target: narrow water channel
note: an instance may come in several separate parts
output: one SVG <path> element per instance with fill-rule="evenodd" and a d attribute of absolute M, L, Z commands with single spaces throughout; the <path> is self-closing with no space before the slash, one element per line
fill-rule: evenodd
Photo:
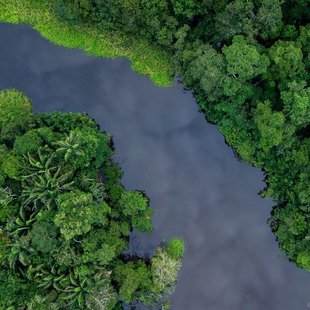
<path fill-rule="evenodd" d="M 33 101 L 36 111 L 61 111 L 86 112 L 98 122 L 102 129 L 113 134 L 117 155 L 115 159 L 120 162 L 124 173 L 123 183 L 127 189 L 144 189 L 151 200 L 152 207 L 155 212 L 153 236 L 137 236 L 139 246 L 154 245 L 166 237 L 177 235 L 184 238 L 187 246 L 184 262 L 177 289 L 172 298 L 173 310 L 295 310 L 310 309 L 310 273 L 298 269 L 280 254 L 274 236 L 266 223 L 272 203 L 257 196 L 257 192 L 263 187 L 261 172 L 236 160 L 231 149 L 225 145 L 224 140 L 215 127 L 206 122 L 190 94 L 183 91 L 180 85 L 165 89 L 156 87 L 145 77 L 139 76 L 131 70 L 128 61 L 121 59 L 117 61 L 87 57 L 80 51 L 58 47 L 44 40 L 28 26 L 16 26 L 0 24 L 0 89 L 16 88 L 25 92 Z"/>

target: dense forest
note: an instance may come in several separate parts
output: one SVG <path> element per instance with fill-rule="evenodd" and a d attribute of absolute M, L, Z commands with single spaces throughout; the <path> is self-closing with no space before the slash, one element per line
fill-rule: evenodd
<path fill-rule="evenodd" d="M 54 11 L 60 19 L 71 25 L 79 25 L 86 24 L 92 27 L 114 31 L 120 31 L 129 35 L 143 38 L 156 45 L 158 49 L 168 51 L 173 59 L 176 73 L 182 83 L 194 93 L 201 110 L 209 121 L 216 124 L 236 153 L 243 161 L 262 168 L 265 173 L 266 188 L 260 194 L 265 197 L 272 197 L 275 203 L 269 223 L 277 238 L 281 249 L 300 267 L 310 271 L 310 109 L 309 69 L 310 65 L 310 0 L 223 0 L 219 1 L 203 0 L 108 0 L 60 0 L 55 2 Z"/>
<path fill-rule="evenodd" d="M 151 253 L 139 254 L 130 248 L 130 235 L 133 229 L 143 232 L 152 232 L 151 218 L 153 213 L 146 195 L 139 191 L 126 191 L 120 183 L 122 174 L 118 165 L 112 161 L 111 157 L 114 153 L 111 135 L 100 131 L 97 124 L 85 114 L 63 113 L 33 114 L 31 101 L 21 93 L 14 90 L 0 91 L 0 286 L 0 309 L 12 310 L 17 309 L 47 310 L 52 309 L 121 309 L 124 304 L 160 305 L 163 310 L 169 306 L 167 298 L 174 289 L 184 250 L 183 241 L 174 237 L 168 242 L 164 242 Z"/>

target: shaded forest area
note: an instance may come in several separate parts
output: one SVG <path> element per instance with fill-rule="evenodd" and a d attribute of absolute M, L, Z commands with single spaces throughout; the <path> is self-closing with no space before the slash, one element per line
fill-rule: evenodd
<path fill-rule="evenodd" d="M 240 0 L 202 1 L 188 0 L 59 0 L 53 8 L 60 19 L 71 25 L 87 24 L 93 27 L 118 31 L 146 39 L 156 45 L 158 49 L 168 51 L 173 59 L 176 73 L 186 88 L 192 90 L 199 104 L 201 110 L 209 121 L 217 125 L 228 143 L 244 161 L 264 170 L 266 175 L 266 187 L 260 194 L 265 197 L 272 197 L 275 203 L 269 223 L 277 238 L 281 249 L 300 267 L 310 271 L 310 122 L 310 90 L 309 86 L 310 48 L 310 0 L 254 0 L 244 1 Z"/>

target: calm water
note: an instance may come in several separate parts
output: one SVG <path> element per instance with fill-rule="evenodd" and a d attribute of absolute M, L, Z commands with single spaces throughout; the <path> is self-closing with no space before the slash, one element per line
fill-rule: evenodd
<path fill-rule="evenodd" d="M 100 124 L 101 128 L 113 134 L 117 153 L 116 159 L 121 163 L 124 173 L 123 184 L 129 189 L 142 189 L 147 192 L 155 211 L 154 224 L 155 230 L 152 236 L 138 236 L 140 246 L 155 245 L 165 238 L 174 235 L 180 236 L 185 239 L 187 247 L 184 263 L 176 292 L 172 298 L 174 310 L 289 310 L 310 309 L 310 274 L 298 269 L 280 254 L 272 233 L 266 223 L 272 203 L 258 197 L 256 193 L 263 187 L 261 172 L 236 160 L 215 127 L 208 124 L 199 112 L 191 95 L 183 91 L 180 85 L 167 89 L 155 87 L 147 78 L 138 75 L 131 70 L 128 61 L 121 59 L 116 61 L 87 57 L 82 52 L 55 46 L 41 38 L 36 32 L 25 26 L 11 26 L 1 24 L 0 29 L 0 89 L 15 88 L 22 90 L 33 100 L 36 111 L 72 111 L 87 112 Z"/>

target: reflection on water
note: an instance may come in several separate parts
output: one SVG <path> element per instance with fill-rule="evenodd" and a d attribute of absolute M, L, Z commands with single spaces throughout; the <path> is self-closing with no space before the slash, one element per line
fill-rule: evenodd
<path fill-rule="evenodd" d="M 175 310 L 262 310 L 290 310 L 309 309 L 310 295 L 309 291 L 310 274 L 300 270 L 280 255 L 274 237 L 266 223 L 272 203 L 259 198 L 256 193 L 263 187 L 261 172 L 236 160 L 215 127 L 206 123 L 203 116 L 197 112 L 197 107 L 191 95 L 183 91 L 180 85 L 167 89 L 155 87 L 147 78 L 136 75 L 130 68 L 126 60 L 114 61 L 87 57 L 80 51 L 66 49 L 52 45 L 26 26 L 0 25 L 0 89 L 15 88 L 22 90 L 33 100 L 36 111 L 84 111 L 97 120 L 103 130 L 113 133 L 117 153 L 116 160 L 120 162 L 124 172 L 123 184 L 129 189 L 144 189 L 149 196 L 155 213 L 154 222 L 154 235 L 137 237 L 141 246 L 158 243 L 167 236 L 176 235 L 185 239 L 187 246 L 184 265 L 176 292 L 172 299 Z"/>

